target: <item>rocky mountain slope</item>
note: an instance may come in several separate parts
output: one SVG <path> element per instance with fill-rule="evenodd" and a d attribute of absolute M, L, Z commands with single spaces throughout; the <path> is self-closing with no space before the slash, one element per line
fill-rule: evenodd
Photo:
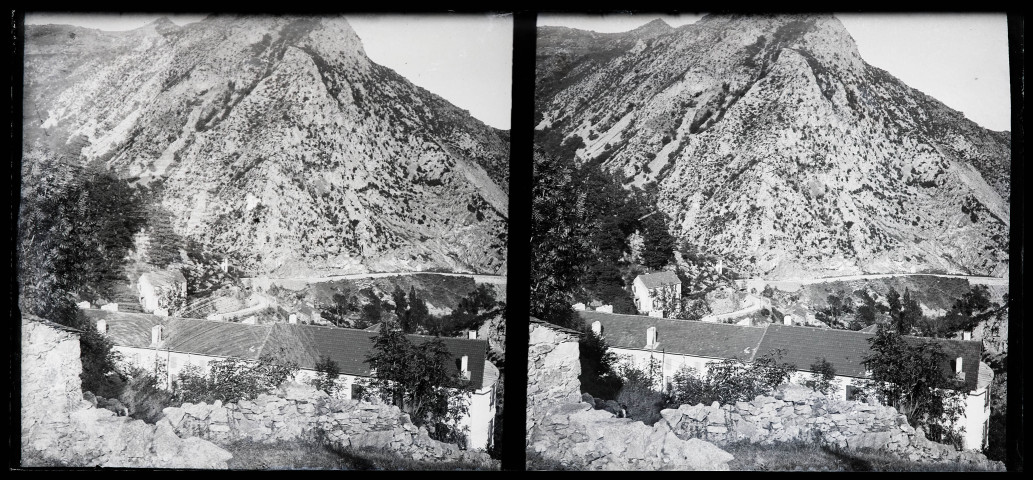
<path fill-rule="evenodd" d="M 230 254 L 233 263 L 253 274 L 328 274 L 437 268 L 484 273 L 505 273 L 508 206 L 509 133 L 488 127 L 465 112 L 366 57 L 360 40 L 344 18 L 213 16 L 182 28 L 164 19 L 128 32 L 109 32 L 69 26 L 25 26 L 24 164 L 30 168 L 34 159 L 63 152 L 78 162 L 102 162 L 160 192 L 161 205 L 173 213 L 176 232 L 207 245 L 213 252 Z"/>
<path fill-rule="evenodd" d="M 536 96 L 536 129 L 556 129 L 568 138 L 578 135 L 586 145 L 576 153 L 581 159 L 602 158 L 604 167 L 621 173 L 631 185 L 657 184 L 659 208 L 672 218 L 671 232 L 748 275 L 783 278 L 862 273 L 937 272 L 1006 275 L 1010 216 L 1010 133 L 985 130 L 957 112 L 864 61 L 844 26 L 832 16 L 712 16 L 676 29 L 658 20 L 630 32 L 603 34 L 558 27 L 539 27 Z"/>

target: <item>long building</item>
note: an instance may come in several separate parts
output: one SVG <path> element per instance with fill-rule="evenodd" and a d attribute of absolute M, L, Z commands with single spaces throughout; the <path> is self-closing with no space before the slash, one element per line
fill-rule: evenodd
<path fill-rule="evenodd" d="M 88 309 L 86 313 L 98 330 L 109 338 L 127 363 L 153 371 L 158 364 L 164 364 L 168 372 L 169 383 L 189 365 L 206 370 L 210 362 L 228 359 L 256 360 L 266 355 L 295 361 L 301 367 L 295 379 L 307 383 L 317 377 L 316 363 L 323 355 L 336 362 L 340 368 L 339 384 L 342 398 L 352 399 L 356 392 L 357 380 L 370 377 L 370 369 L 365 359 L 372 350 L 376 332 L 343 328 L 281 323 L 256 325 L 218 321 L 116 312 Z M 499 371 L 486 357 L 487 340 L 456 338 L 441 338 L 453 358 L 448 367 L 470 381 L 474 389 L 470 401 L 469 412 L 460 424 L 468 427 L 467 444 L 470 449 L 489 449 L 493 437 L 496 393 Z M 408 334 L 409 339 L 415 343 L 427 341 L 435 337 Z"/>
<path fill-rule="evenodd" d="M 790 381 L 801 382 L 811 377 L 811 365 L 823 358 L 832 365 L 836 372 L 834 396 L 851 401 L 856 390 L 854 384 L 869 377 L 862 360 L 871 352 L 869 340 L 875 334 L 856 331 L 776 324 L 759 327 L 585 311 L 580 311 L 581 319 L 606 341 L 611 351 L 639 368 L 646 368 L 652 360 L 662 366 L 662 384 L 666 385 L 680 368 L 689 367 L 704 375 L 710 363 L 735 358 L 749 362 L 780 349 L 783 353 L 782 361 L 796 365 L 797 371 Z M 904 337 L 913 341 L 933 341 L 939 344 L 951 360 L 949 365 L 942 366 L 961 380 L 965 394 L 963 416 L 959 423 L 963 428 L 963 446 L 967 449 L 982 449 L 986 444 L 988 436 L 990 393 L 993 371 L 981 361 L 982 345 L 979 341 Z"/>

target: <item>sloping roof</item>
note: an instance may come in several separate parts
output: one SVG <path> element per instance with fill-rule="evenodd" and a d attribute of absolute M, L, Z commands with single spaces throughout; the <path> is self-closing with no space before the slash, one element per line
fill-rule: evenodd
<path fill-rule="evenodd" d="M 785 349 L 781 361 L 794 364 L 799 371 L 810 371 L 810 365 L 820 358 L 824 358 L 833 365 L 838 375 L 863 378 L 866 370 L 861 362 L 870 351 L 869 339 L 875 335 L 856 331 L 774 324 L 761 327 L 659 318 L 645 316 L 613 314 L 581 310 L 579 314 L 587 325 L 599 320 L 602 327 L 602 336 L 609 346 L 619 348 L 646 349 L 646 331 L 650 326 L 657 329 L 657 344 L 650 350 L 709 358 L 735 358 L 752 361 L 779 348 Z M 965 341 L 904 336 L 910 342 L 930 341 L 938 343 L 949 359 L 963 358 L 964 386 L 968 392 L 984 386 L 993 376 L 980 361 L 982 346 L 979 341 Z M 944 371 L 953 372 L 952 364 L 944 364 Z"/>
<path fill-rule="evenodd" d="M 484 371 L 483 377 L 481 383 L 481 388 L 486 388 L 497 382 L 500 375 L 499 369 L 490 361 L 486 361 Z"/>
<path fill-rule="evenodd" d="M 529 317 L 529 323 L 541 325 L 557 331 L 573 335 L 580 337 L 582 334 L 581 332 L 576 330 L 564 327 L 542 320 L 532 316 L 533 317 Z"/>
<path fill-rule="evenodd" d="M 278 323 L 271 325 L 272 331 L 263 349 L 263 353 L 274 354 L 282 349 L 290 359 L 297 361 L 302 368 L 313 369 L 320 356 L 327 356 L 339 365 L 341 373 L 360 376 L 369 376 L 369 368 L 365 358 L 373 348 L 373 340 L 379 333 L 364 330 L 308 325 Z M 488 344 L 486 340 L 441 337 L 442 341 L 455 360 L 465 355 L 468 357 L 468 368 L 472 385 L 481 385 L 483 381 Z M 407 335 L 411 342 L 418 344 L 437 338 L 423 335 Z M 454 373 L 459 371 L 456 362 L 448 362 L 449 370 Z"/>
<path fill-rule="evenodd" d="M 147 278 L 152 286 L 169 285 L 175 283 L 186 283 L 186 279 L 180 270 L 176 269 L 166 269 L 168 270 L 154 271 L 144 273 L 140 276 Z"/>
<path fill-rule="evenodd" d="M 636 279 L 640 279 L 647 289 L 653 289 L 664 285 L 677 284 L 682 283 L 675 273 L 670 271 L 660 271 L 639 275 Z"/>
<path fill-rule="evenodd" d="M 799 371 L 810 371 L 809 366 L 819 358 L 824 358 L 833 365 L 838 375 L 857 377 L 863 377 L 865 369 L 861 362 L 870 349 L 867 339 L 874 335 L 847 330 L 823 329 L 811 327 L 771 324 L 766 327 L 766 332 L 758 350 L 758 356 L 768 354 L 779 348 L 786 350 L 782 361 L 794 364 Z"/>
<path fill-rule="evenodd" d="M 602 336 L 610 347 L 645 349 L 646 331 L 649 327 L 657 327 L 657 345 L 651 350 L 712 358 L 739 358 L 748 361 L 752 359 L 764 333 L 764 327 L 742 326 L 727 324 L 651 317 L 647 316 L 614 314 L 588 311 L 578 312 L 587 325 L 599 320 L 602 327 Z"/>
<path fill-rule="evenodd" d="M 773 324 L 767 326 L 761 345 L 757 353 L 759 357 L 778 348 L 785 348 L 785 355 L 782 360 L 796 365 L 797 370 L 809 371 L 810 366 L 818 358 L 824 358 L 833 365 L 838 375 L 863 378 L 866 370 L 862 364 L 864 357 L 870 353 L 869 340 L 876 335 L 857 331 L 829 329 L 800 326 L 790 326 Z M 906 340 L 911 342 L 930 341 L 939 343 L 947 357 L 951 359 L 963 357 L 962 366 L 965 375 L 964 384 L 967 391 L 975 390 L 979 377 L 979 366 L 982 347 L 980 342 L 915 337 L 905 336 Z M 947 364 L 942 367 L 948 371 L 953 372 L 951 365 Z"/>
<path fill-rule="evenodd" d="M 114 312 L 96 309 L 88 309 L 83 311 L 87 317 L 92 320 L 92 324 L 96 325 L 97 321 L 102 319 L 107 322 L 107 336 L 115 345 L 128 347 L 145 348 L 150 346 L 151 340 L 151 329 L 156 325 L 164 323 L 164 318 L 150 314 L 118 312 Z"/>
<path fill-rule="evenodd" d="M 257 360 L 263 352 L 263 346 L 270 333 L 271 325 L 259 325 L 180 318 L 169 318 L 163 347 L 172 351 L 219 357 L 231 357 L 252 360 Z"/>
<path fill-rule="evenodd" d="M 37 316 L 23 313 L 22 316 L 22 323 L 23 325 L 29 322 L 33 322 L 42 324 L 52 328 L 72 333 L 79 334 L 83 333 L 81 330 L 68 326 L 53 322 Z"/>
<path fill-rule="evenodd" d="M 282 352 L 287 359 L 296 361 L 301 368 L 313 369 L 320 356 L 326 356 L 338 363 L 341 373 L 360 376 L 369 376 L 369 368 L 365 361 L 377 332 L 342 328 L 281 323 L 258 325 L 173 317 L 166 318 L 153 315 L 95 310 L 84 311 L 95 322 L 104 318 L 107 322 L 107 335 L 116 345 L 141 348 L 150 348 L 151 328 L 159 324 L 166 325 L 164 348 L 178 352 L 220 357 L 231 357 L 255 360 L 266 354 L 276 356 Z M 471 384 L 481 386 L 485 380 L 487 341 L 461 338 L 440 338 L 456 361 L 447 363 L 451 372 L 458 372 L 458 358 L 467 355 Z M 436 338 L 422 335 L 407 335 L 411 341 L 418 344 Z"/>
<path fill-rule="evenodd" d="M 990 366 L 980 361 L 979 365 L 976 388 L 983 388 L 990 384 L 994 378 L 994 374 Z"/>

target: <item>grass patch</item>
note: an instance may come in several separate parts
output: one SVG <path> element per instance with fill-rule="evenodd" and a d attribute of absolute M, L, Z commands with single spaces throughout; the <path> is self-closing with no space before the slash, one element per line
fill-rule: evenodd
<path fill-rule="evenodd" d="M 921 463 L 901 458 L 891 453 L 867 449 L 847 450 L 801 442 L 765 445 L 742 443 L 732 444 L 720 447 L 735 457 L 729 464 L 732 471 L 848 471 L 919 472 L 986 471 L 965 463 L 949 462 Z"/>
<path fill-rule="evenodd" d="M 22 449 L 21 455 L 20 466 L 24 468 L 52 468 L 56 467 L 67 468 L 76 468 L 91 467 L 84 460 L 61 460 L 51 457 L 44 452 L 31 448 L 27 447 Z"/>
<path fill-rule="evenodd" d="M 234 456 L 228 463 L 229 469 L 242 470 L 485 470 L 486 466 L 467 462 L 428 462 L 414 460 L 393 452 L 366 448 L 360 449 L 330 447 L 314 440 L 280 441 L 273 443 L 264 443 L 247 440 L 242 440 L 222 446 Z"/>
<path fill-rule="evenodd" d="M 546 458 L 532 449 L 526 449 L 525 463 L 527 471 L 577 471 L 582 469 L 575 466 L 566 466 L 555 460 Z"/>

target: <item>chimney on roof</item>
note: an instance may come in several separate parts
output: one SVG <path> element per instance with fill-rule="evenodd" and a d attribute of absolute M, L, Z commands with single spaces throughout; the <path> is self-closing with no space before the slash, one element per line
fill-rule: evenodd
<path fill-rule="evenodd" d="M 597 335 L 601 335 L 602 333 L 602 326 L 600 321 L 594 321 L 591 325 L 592 332 Z"/>
<path fill-rule="evenodd" d="M 297 320 L 298 320 L 297 314 L 289 314 L 288 321 L 289 324 L 297 324 Z"/>
<path fill-rule="evenodd" d="M 159 324 L 152 327 L 151 332 L 151 346 L 158 346 L 163 339 L 163 332 L 164 326 Z"/>
<path fill-rule="evenodd" d="M 468 333 L 468 338 L 471 339 L 477 339 L 477 331 L 475 330 L 469 330 Z"/>
<path fill-rule="evenodd" d="M 96 327 L 98 332 L 102 334 L 106 334 L 107 330 L 107 327 L 106 320 L 102 319 L 97 322 Z"/>
<path fill-rule="evenodd" d="M 972 340 L 972 332 L 970 331 L 966 331 L 962 333 L 963 340 L 969 341 L 967 340 Z"/>
<path fill-rule="evenodd" d="M 657 339 L 657 334 L 656 327 L 648 327 L 646 334 L 646 347 L 651 346 L 655 344 Z"/>
<path fill-rule="evenodd" d="M 788 314 L 785 314 L 783 318 L 783 324 L 786 325 L 793 325 L 792 316 Z"/>

